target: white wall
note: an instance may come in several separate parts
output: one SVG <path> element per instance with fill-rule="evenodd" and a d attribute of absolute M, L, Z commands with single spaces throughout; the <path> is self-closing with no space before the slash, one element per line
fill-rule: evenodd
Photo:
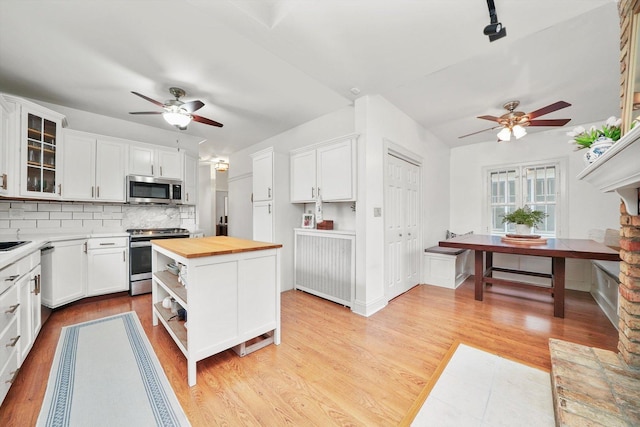
<path fill-rule="evenodd" d="M 354 311 L 367 316 L 385 306 L 388 301 L 385 292 L 386 273 L 385 268 L 384 223 L 385 214 L 384 199 L 385 182 L 384 173 L 388 145 L 398 146 L 420 157 L 422 162 L 422 205 L 423 241 L 424 247 L 431 246 L 444 237 L 444 233 L 449 223 L 449 148 L 432 134 L 381 96 L 366 96 L 356 100 L 356 132 L 361 134 L 358 145 L 359 162 L 358 167 L 358 198 L 356 218 L 356 232 L 357 238 L 356 302 Z M 376 207 L 382 207 L 382 217 L 374 217 L 373 212 Z"/>
<path fill-rule="evenodd" d="M 584 150 L 575 151 L 572 145 L 568 144 L 570 137 L 566 136 L 567 128 L 563 128 L 540 132 L 531 132 L 522 139 L 504 143 L 492 141 L 451 149 L 451 213 L 450 230 L 461 233 L 471 231 L 488 234 L 482 222 L 484 205 L 483 198 L 485 178 L 482 173 L 483 168 L 510 164 L 553 159 L 563 159 L 568 168 L 565 172 L 567 188 L 565 193 L 561 197 L 561 215 L 564 220 L 558 237 L 589 239 L 589 230 L 596 229 L 619 228 L 619 214 L 620 198 L 614 193 L 602 193 L 593 186 L 575 178 L 586 167 L 583 158 Z M 566 287 L 570 289 L 588 290 L 590 281 L 590 262 L 582 260 L 567 260 Z M 505 266 L 510 268 L 550 272 L 550 264 L 541 267 L 540 260 L 509 255 L 496 257 L 496 265 Z M 583 127 L 588 128 L 592 124 L 588 124 Z"/>
<path fill-rule="evenodd" d="M 522 139 L 505 143 L 498 143 L 494 140 L 487 142 L 455 148 L 451 150 L 451 203 L 450 207 L 451 217 L 450 226 L 452 231 L 459 232 L 472 231 L 485 234 L 487 230 L 482 228 L 481 217 L 483 206 L 483 185 L 485 178 L 482 174 L 483 167 L 560 158 L 564 158 L 569 168 L 566 172 L 567 184 L 567 193 L 562 195 L 563 216 L 568 217 L 567 223 L 563 225 L 561 237 L 572 238 L 588 238 L 588 230 L 593 229 L 619 228 L 619 212 L 620 198 L 614 193 L 602 193 L 590 184 L 580 181 L 575 178 L 584 167 L 583 156 L 584 151 L 576 151 L 567 142 L 570 138 L 566 136 L 567 128 L 537 133 L 531 132 Z"/>
<path fill-rule="evenodd" d="M 289 151 L 351 133 L 354 131 L 353 107 L 346 107 L 337 111 L 318 118 L 232 154 L 229 159 L 229 236 L 252 238 L 252 210 L 249 202 L 252 190 L 251 185 L 252 163 L 251 154 L 273 146 L 276 170 L 274 180 L 275 241 L 282 244 L 282 290 L 293 289 L 294 249 L 294 236 L 293 229 L 300 226 L 303 204 L 289 204 Z"/>
<path fill-rule="evenodd" d="M 216 209 L 215 188 L 215 182 L 212 178 L 212 167 L 210 162 L 198 162 L 198 187 L 197 191 L 198 195 L 197 215 L 198 229 L 203 232 L 205 236 L 210 236 L 215 235 L 215 218 L 214 213 Z"/>

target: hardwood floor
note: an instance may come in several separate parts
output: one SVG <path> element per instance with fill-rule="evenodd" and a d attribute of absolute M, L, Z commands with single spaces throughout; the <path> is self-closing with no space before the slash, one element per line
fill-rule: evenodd
<path fill-rule="evenodd" d="M 401 421 L 454 341 L 458 340 L 546 370 L 550 369 L 548 342 L 550 337 L 615 351 L 618 339 L 617 332 L 587 292 L 567 291 L 565 319 L 554 318 L 551 298 L 546 295 L 496 286 L 485 294 L 485 302 L 474 301 L 472 278 L 455 291 L 421 284 L 391 301 L 386 308 L 368 318 L 354 314 L 347 308 L 299 291 L 287 291 L 282 294 L 282 345 L 271 345 L 240 359 L 231 349 L 197 363 L 197 386 L 187 387 L 186 361 L 164 329 L 151 326 L 150 294 L 135 297 L 123 296 L 73 305 L 54 312 L 45 325 L 0 410 L 0 426 L 30 426 L 35 424 L 43 398 L 53 357 L 62 326 L 132 310 L 136 311 L 185 412 L 193 426 L 236 425 L 338 425 L 395 426 Z"/>

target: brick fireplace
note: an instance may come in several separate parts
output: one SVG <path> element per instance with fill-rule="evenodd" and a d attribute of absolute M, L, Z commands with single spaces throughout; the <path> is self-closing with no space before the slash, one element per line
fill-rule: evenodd
<path fill-rule="evenodd" d="M 621 208 L 620 254 L 621 260 L 620 266 L 619 307 L 619 338 L 618 349 L 625 362 L 631 367 L 640 369 L 640 215 L 629 215 L 623 202 Z"/>

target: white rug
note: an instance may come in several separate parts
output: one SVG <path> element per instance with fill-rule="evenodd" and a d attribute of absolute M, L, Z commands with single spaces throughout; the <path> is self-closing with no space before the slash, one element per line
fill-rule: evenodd
<path fill-rule="evenodd" d="M 555 426 L 550 373 L 462 344 L 454 344 L 458 346 L 450 359 L 445 359 L 442 366 L 434 374 L 434 379 L 421 395 L 420 407 L 410 424 L 417 427 L 428 426 L 466 426 L 492 427 L 505 426 Z"/>
<path fill-rule="evenodd" d="M 135 311 L 62 328 L 37 426 L 186 426 L 190 425 L 143 330 Z"/>

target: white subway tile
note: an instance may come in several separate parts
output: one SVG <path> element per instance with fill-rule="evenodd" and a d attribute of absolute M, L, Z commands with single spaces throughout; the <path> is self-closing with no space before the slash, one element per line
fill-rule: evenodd
<path fill-rule="evenodd" d="M 61 211 L 61 205 L 58 203 L 39 203 L 38 206 L 38 211 L 45 212 L 57 212 Z"/>
<path fill-rule="evenodd" d="M 29 228 L 36 228 L 36 221 L 34 220 L 10 220 L 10 228 L 20 228 L 22 232 Z"/>
<path fill-rule="evenodd" d="M 9 213 L 8 211 L 4 211 L 0 210 L 0 219 L 8 219 L 10 218 Z"/>
<path fill-rule="evenodd" d="M 82 225 L 82 220 L 63 220 L 65 219 L 61 220 L 61 227 L 64 228 L 71 228 L 78 229 L 82 228 L 83 224 Z"/>
<path fill-rule="evenodd" d="M 73 219 L 92 220 L 93 218 L 93 213 L 87 212 L 73 212 L 72 214 Z"/>
<path fill-rule="evenodd" d="M 83 227 L 88 228 L 92 228 L 90 229 L 97 228 L 101 228 L 102 226 L 102 220 L 85 219 L 87 220 L 83 220 Z"/>
<path fill-rule="evenodd" d="M 0 220 L 0 229 L 6 229 L 10 228 L 10 221 L 8 220 Z"/>
<path fill-rule="evenodd" d="M 60 228 L 61 224 L 60 220 L 38 220 L 37 223 L 37 227 L 40 228 Z"/>
<path fill-rule="evenodd" d="M 48 217 L 52 220 L 63 220 L 72 219 L 73 215 L 71 212 L 51 212 Z"/>
<path fill-rule="evenodd" d="M 122 228 L 122 221 L 113 219 L 114 220 L 107 219 L 102 221 L 103 225 L 103 227 L 108 228 Z"/>
<path fill-rule="evenodd" d="M 23 219 L 27 220 L 31 219 L 42 220 L 48 220 L 49 218 L 49 213 L 47 212 L 34 212 L 28 211 L 24 213 Z"/>
<path fill-rule="evenodd" d="M 9 202 L 0 202 L 0 211 L 8 211 L 10 209 L 11 205 L 11 203 Z"/>
<path fill-rule="evenodd" d="M 107 213 L 121 213 L 122 211 L 122 206 L 118 205 L 105 205 L 103 208 L 104 212 Z"/>
<path fill-rule="evenodd" d="M 37 211 L 37 203 L 14 202 L 13 203 L 12 201 L 11 207 L 14 208 L 20 209 L 26 211 Z"/>
<path fill-rule="evenodd" d="M 101 205 L 97 205 L 85 204 L 84 207 L 84 212 L 103 212 L 103 206 Z"/>
<path fill-rule="evenodd" d="M 82 212 L 83 210 L 83 205 L 81 204 L 63 204 L 60 209 L 64 212 L 68 211 L 69 212 Z"/>

